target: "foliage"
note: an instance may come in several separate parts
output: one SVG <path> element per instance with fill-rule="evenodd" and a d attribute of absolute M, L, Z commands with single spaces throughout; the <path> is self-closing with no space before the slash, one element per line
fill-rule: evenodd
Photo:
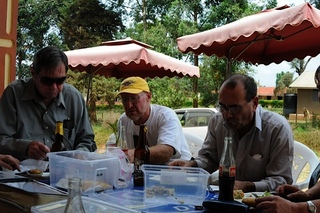
<path fill-rule="evenodd" d="M 286 73 L 282 71 L 281 73 L 277 73 L 276 76 L 276 86 L 274 91 L 274 95 L 277 96 L 283 96 L 284 93 L 295 93 L 296 91 L 296 89 L 289 88 L 289 87 L 293 80 L 293 73 L 289 72 L 286 72 Z"/>
<path fill-rule="evenodd" d="M 186 101 L 186 97 L 190 96 L 190 88 L 191 86 L 190 81 L 187 77 L 181 78 L 176 77 L 170 78 L 165 77 L 165 78 L 160 79 L 162 78 L 149 79 L 148 82 L 150 89 L 152 93 L 152 102 L 161 105 L 167 106 L 171 108 L 179 108 L 183 106 Z"/>
<path fill-rule="evenodd" d="M 46 46 L 51 45 L 62 47 L 64 46 L 61 41 L 60 36 L 56 33 L 57 13 L 58 9 L 61 4 L 60 0 L 55 1 L 35 0 L 19 0 L 18 24 L 17 31 L 17 44 L 16 65 L 17 77 L 20 79 L 30 76 L 29 70 L 29 66 L 33 59 L 33 55 L 39 50 Z"/>
<path fill-rule="evenodd" d="M 283 108 L 283 100 L 259 100 L 259 103 L 262 107 L 267 108 Z"/>
<path fill-rule="evenodd" d="M 64 1 L 64 5 L 59 9 L 60 15 L 60 20 L 59 25 L 60 31 L 63 36 L 64 41 L 68 46 L 69 49 L 74 49 L 94 46 L 102 43 L 102 41 L 111 40 L 114 38 L 115 33 L 125 28 L 122 22 L 121 16 L 123 12 L 122 3 L 123 5 L 123 0 L 115 1 L 106 1 L 105 4 L 100 2 L 99 0 L 70 0 L 68 1 Z"/>
<path fill-rule="evenodd" d="M 312 57 L 307 58 L 309 59 L 301 59 L 301 60 L 296 58 L 292 60 L 289 64 L 292 70 L 293 69 L 294 69 L 296 73 L 300 76 L 305 70 L 308 64 L 312 58 Z"/>

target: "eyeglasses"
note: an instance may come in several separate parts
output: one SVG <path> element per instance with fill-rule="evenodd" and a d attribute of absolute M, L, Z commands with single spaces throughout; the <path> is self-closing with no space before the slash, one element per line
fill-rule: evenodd
<path fill-rule="evenodd" d="M 239 105 L 235 105 L 227 106 L 221 103 L 220 102 L 218 108 L 219 108 L 221 113 L 226 113 L 228 111 L 230 114 L 235 115 L 239 113 L 240 113 L 240 112 L 245 105 L 251 101 L 246 102 L 243 106 Z"/>
<path fill-rule="evenodd" d="M 67 77 L 65 75 L 64 77 L 56 78 L 43 77 L 39 77 L 39 78 L 42 84 L 43 83 L 45 85 L 50 86 L 54 84 L 55 83 L 57 85 L 62 85 L 65 81 Z"/>
<path fill-rule="evenodd" d="M 141 93 L 139 94 L 138 94 L 134 96 L 121 97 L 122 104 L 123 102 L 124 104 L 130 102 L 133 104 L 137 104 L 140 100 Z"/>

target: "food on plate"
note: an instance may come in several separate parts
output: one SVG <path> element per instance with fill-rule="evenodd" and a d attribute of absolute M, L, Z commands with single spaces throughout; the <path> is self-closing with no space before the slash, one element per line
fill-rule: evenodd
<path fill-rule="evenodd" d="M 242 199 L 242 202 L 251 207 L 256 207 L 255 197 L 246 197 Z"/>
<path fill-rule="evenodd" d="M 234 199 L 243 199 L 244 198 L 244 194 L 242 190 L 234 190 L 233 193 Z"/>
<path fill-rule="evenodd" d="M 82 184 L 82 191 L 84 192 L 88 190 L 94 190 L 96 192 L 101 192 L 108 189 L 112 189 L 112 186 L 109 184 L 105 182 L 101 182 L 97 181 L 98 182 L 92 181 L 83 181 Z M 56 186 L 64 189 L 68 189 L 68 180 L 67 178 L 64 178 L 60 179 L 56 185 Z"/>
<path fill-rule="evenodd" d="M 40 175 L 44 172 L 38 169 L 32 169 L 28 171 L 29 174 Z"/>
<path fill-rule="evenodd" d="M 260 193 L 260 194 L 254 192 L 250 193 L 253 195 L 246 197 L 245 196 L 242 200 L 242 202 L 251 207 L 255 207 L 256 205 L 255 199 L 259 197 L 265 197 L 273 195 L 270 192 L 266 191 L 264 193 Z"/>

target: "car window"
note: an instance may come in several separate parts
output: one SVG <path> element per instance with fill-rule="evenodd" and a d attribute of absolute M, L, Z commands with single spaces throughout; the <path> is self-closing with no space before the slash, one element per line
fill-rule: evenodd
<path fill-rule="evenodd" d="M 215 112 L 211 111 L 193 111 L 195 110 L 190 111 L 186 110 L 187 111 L 175 111 L 179 119 L 182 126 L 186 127 L 203 126 L 207 126 L 211 117 L 212 117 Z"/>
<path fill-rule="evenodd" d="M 212 117 L 214 113 L 212 112 L 187 112 L 186 118 L 187 122 L 185 124 L 186 127 L 199 126 L 207 126 L 210 118 Z"/>

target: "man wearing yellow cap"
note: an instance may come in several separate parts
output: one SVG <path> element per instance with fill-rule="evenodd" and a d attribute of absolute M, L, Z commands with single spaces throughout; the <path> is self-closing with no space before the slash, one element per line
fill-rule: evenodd
<path fill-rule="evenodd" d="M 150 103 L 152 95 L 146 81 L 139 77 L 130 77 L 122 81 L 119 94 L 121 97 L 125 112 L 121 116 L 119 120 L 124 127 L 125 125 L 128 150 L 128 157 L 131 162 L 133 162 L 133 158 L 135 145 L 135 138 L 137 138 L 139 134 L 139 125 L 145 124 L 148 130 L 147 133 L 147 137 L 150 147 L 150 163 L 155 164 L 160 164 L 168 162 L 171 159 L 181 159 L 190 160 L 192 156 L 182 130 L 182 128 L 177 116 L 173 110 L 167 107 Z"/>

